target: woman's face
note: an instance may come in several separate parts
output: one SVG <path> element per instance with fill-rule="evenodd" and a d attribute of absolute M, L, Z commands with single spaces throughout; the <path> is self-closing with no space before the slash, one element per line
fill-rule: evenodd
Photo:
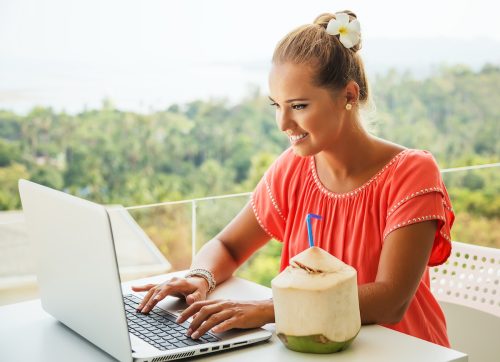
<path fill-rule="evenodd" d="M 333 146 L 340 139 L 339 135 L 342 129 L 346 112 L 345 107 L 347 101 L 341 92 L 335 97 L 330 90 L 315 86 L 312 82 L 312 69 L 308 66 L 289 63 L 273 64 L 269 78 L 270 100 L 276 108 L 276 121 L 279 128 L 288 135 L 291 144 L 296 154 L 303 156 L 308 156 L 316 154 Z"/>

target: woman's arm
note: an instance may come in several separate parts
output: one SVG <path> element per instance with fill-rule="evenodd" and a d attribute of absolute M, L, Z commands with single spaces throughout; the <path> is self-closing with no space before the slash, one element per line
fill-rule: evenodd
<path fill-rule="evenodd" d="M 235 218 L 213 239 L 205 244 L 195 256 L 191 267 L 208 269 L 212 272 L 217 283 L 221 283 L 230 277 L 236 269 L 240 265 L 254 252 L 266 243 L 270 238 L 260 226 L 257 221 L 250 204 L 247 204 Z M 146 314 L 161 300 L 170 295 L 181 297 L 185 297 L 188 305 L 205 299 L 209 288 L 206 279 L 199 277 L 173 278 L 163 283 L 131 287 L 135 292 L 148 292 L 136 309 Z"/>
<path fill-rule="evenodd" d="M 407 309 L 417 289 L 428 262 L 434 240 L 438 221 L 432 220 L 403 227 L 392 232 L 385 239 L 379 262 L 376 279 L 373 283 L 369 283 L 359 286 L 358 291 L 362 324 L 370 324 L 374 323 L 393 324 L 400 321 Z"/>
<path fill-rule="evenodd" d="M 205 244 L 196 255 L 190 268 L 202 268 L 210 270 L 213 273 L 217 283 L 219 284 L 231 277 L 235 270 L 257 250 L 269 241 L 270 237 L 259 225 L 249 202 L 240 212 L 216 237 Z"/>

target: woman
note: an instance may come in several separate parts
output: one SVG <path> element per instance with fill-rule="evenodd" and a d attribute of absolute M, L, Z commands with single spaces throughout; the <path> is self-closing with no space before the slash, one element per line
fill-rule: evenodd
<path fill-rule="evenodd" d="M 322 14 L 311 24 L 297 28 L 282 39 L 275 49 L 269 80 L 270 98 L 275 109 L 277 126 L 288 135 L 291 145 L 271 166 L 255 189 L 250 202 L 214 239 L 205 244 L 196 256 L 190 273 L 184 278 L 175 278 L 158 285 L 135 287 L 134 291 L 149 291 L 137 309 L 147 314 L 158 301 L 169 295 L 183 296 L 190 305 L 179 317 L 180 323 L 195 314 L 188 333 L 196 339 L 209 330 L 220 332 L 233 328 L 251 328 L 275 321 L 272 300 L 246 302 L 205 300 L 208 292 L 232 275 L 238 266 L 272 238 L 283 241 L 281 271 L 292 257 L 308 247 L 304 218 L 307 213 L 322 214 L 323 220 L 315 225 L 315 244 L 357 269 L 360 310 L 363 325 L 375 323 L 445 346 L 449 346 L 444 316 L 430 290 L 427 266 L 442 264 L 451 253 L 450 230 L 454 217 L 448 196 L 437 165 L 431 154 L 425 151 L 409 149 L 372 136 L 362 126 L 359 109 L 368 103 L 369 91 L 363 64 L 357 52 L 361 46 L 358 20 L 351 11 L 335 14 Z"/>

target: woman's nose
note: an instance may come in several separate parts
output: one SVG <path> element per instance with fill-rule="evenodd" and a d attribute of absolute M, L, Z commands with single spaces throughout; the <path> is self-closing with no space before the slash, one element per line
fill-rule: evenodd
<path fill-rule="evenodd" d="M 288 129 L 290 129 L 291 125 L 293 121 L 290 117 L 289 113 L 285 111 L 277 110 L 276 113 L 276 122 L 278 126 L 279 129 L 284 132 Z"/>

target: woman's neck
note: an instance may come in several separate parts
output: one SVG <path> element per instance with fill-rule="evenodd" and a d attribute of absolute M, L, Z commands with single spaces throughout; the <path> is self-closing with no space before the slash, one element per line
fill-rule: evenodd
<path fill-rule="evenodd" d="M 357 119 L 351 119 L 344 123 L 348 127 L 344 127 L 339 134 L 338 142 L 332 142 L 332 146 L 315 155 L 316 168 L 319 179 L 326 188 L 334 192 L 347 192 L 356 189 L 365 183 L 386 165 L 388 162 L 405 148 L 401 146 L 379 138 L 369 134 L 360 124 Z"/>
<path fill-rule="evenodd" d="M 379 141 L 365 130 L 361 125 L 359 119 L 353 119 L 344 123 L 347 124 L 339 135 L 340 142 L 336 142 L 329 148 L 318 153 L 315 157 L 317 167 L 321 169 L 321 173 L 326 174 L 337 180 L 344 180 L 349 178 L 350 176 L 355 175 L 369 166 L 374 158 Z"/>

